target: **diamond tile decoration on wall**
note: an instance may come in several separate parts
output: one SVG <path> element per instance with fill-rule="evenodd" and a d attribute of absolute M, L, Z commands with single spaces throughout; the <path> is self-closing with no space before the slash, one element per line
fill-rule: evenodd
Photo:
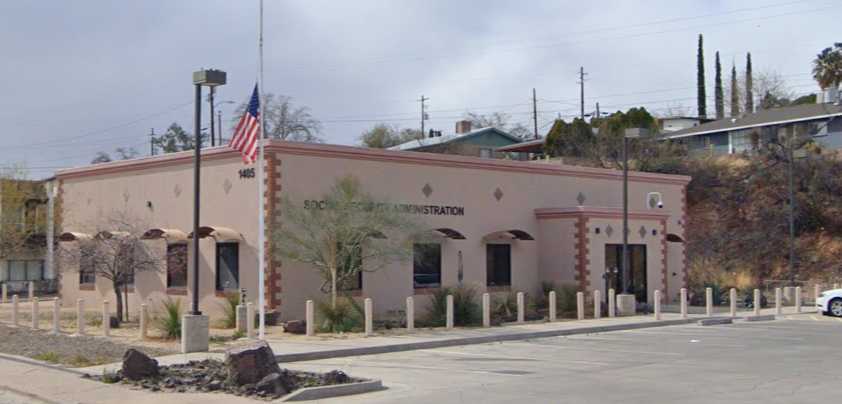
<path fill-rule="evenodd" d="M 586 196 L 581 192 L 579 192 L 576 199 L 578 203 L 579 206 L 582 206 L 586 200 Z"/>
<path fill-rule="evenodd" d="M 641 238 L 645 238 L 646 234 L 646 230 L 644 226 L 641 226 L 638 232 Z"/>
<path fill-rule="evenodd" d="M 498 202 L 501 200 L 504 195 L 501 189 L 498 186 L 495 191 L 493 195 Z"/>
<path fill-rule="evenodd" d="M 230 190 L 231 190 L 233 185 L 230 179 L 226 178 L 222 185 L 223 187 L 223 189 L 226 195 L 229 194 Z"/>
<path fill-rule="evenodd" d="M 177 198 L 181 195 L 182 191 L 182 190 L 179 184 L 176 184 L 173 189 L 173 192 L 176 198 Z"/>
<path fill-rule="evenodd" d="M 422 193 L 427 197 L 429 198 L 432 193 L 433 193 L 433 189 L 429 183 L 426 183 L 422 189 Z"/>
<path fill-rule="evenodd" d="M 611 225 L 610 224 L 606 226 L 605 231 L 606 235 L 610 238 L 613 233 L 613 229 Z"/>

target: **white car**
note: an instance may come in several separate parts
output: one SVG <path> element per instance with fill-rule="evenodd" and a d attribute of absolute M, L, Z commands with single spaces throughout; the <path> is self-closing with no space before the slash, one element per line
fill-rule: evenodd
<path fill-rule="evenodd" d="M 826 315 L 831 315 L 837 317 L 842 317 L 842 289 L 835 289 L 821 292 L 816 303 L 817 312 L 818 311 Z"/>

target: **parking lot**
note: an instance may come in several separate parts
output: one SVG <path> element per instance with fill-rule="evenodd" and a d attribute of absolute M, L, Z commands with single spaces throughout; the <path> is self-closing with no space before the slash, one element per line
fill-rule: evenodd
<path fill-rule="evenodd" d="M 810 314 L 802 314 L 775 321 L 713 326 L 689 325 L 447 348 L 288 364 L 290 368 L 306 370 L 329 370 L 339 368 L 354 376 L 382 379 L 388 390 L 322 402 L 409 403 L 506 403 L 512 402 L 595 403 L 617 402 L 628 403 L 701 403 L 720 402 L 793 403 L 837 399 L 842 381 L 842 320 Z"/>

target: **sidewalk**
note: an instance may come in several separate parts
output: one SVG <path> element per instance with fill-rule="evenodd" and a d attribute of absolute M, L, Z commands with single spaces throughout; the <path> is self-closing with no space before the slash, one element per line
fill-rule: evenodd
<path fill-rule="evenodd" d="M 713 318 L 704 315 L 690 314 L 687 319 L 682 319 L 678 313 L 663 313 L 661 321 L 656 321 L 653 315 L 592 319 L 579 321 L 539 322 L 490 328 L 418 329 L 410 333 L 393 330 L 388 334 L 369 337 L 352 336 L 342 339 L 325 337 L 279 338 L 266 338 L 280 363 L 284 363 L 414 350 L 505 341 L 510 341 L 580 334 L 588 334 L 694 323 L 702 319 L 727 317 L 729 313 L 715 311 Z M 223 359 L 224 353 L 193 353 L 169 355 L 156 358 L 162 365 L 179 363 L 210 358 Z M 121 364 L 117 363 L 80 369 L 91 374 L 101 374 L 103 370 L 117 370 Z M 795 315 L 794 308 L 788 307 L 783 310 L 783 315 Z M 754 312 L 737 312 L 737 319 L 752 315 Z M 761 315 L 774 314 L 774 309 L 762 309 Z M 815 313 L 802 308 L 801 314 Z"/>
<path fill-rule="evenodd" d="M 0 392 L 7 392 L 13 397 L 12 402 L 43 403 L 51 404 L 56 403 L 66 404 L 71 403 L 100 404 L 124 403 L 141 404 L 253 404 L 260 401 L 226 394 L 196 393 L 168 393 L 133 390 L 123 385 L 111 385 L 81 378 L 80 372 L 39 364 L 30 359 L 4 354 L 0 356 Z M 5 395 L 0 393 L 0 399 Z"/>

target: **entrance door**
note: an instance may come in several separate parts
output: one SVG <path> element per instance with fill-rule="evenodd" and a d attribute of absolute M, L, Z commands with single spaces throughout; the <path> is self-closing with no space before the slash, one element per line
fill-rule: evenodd
<path fill-rule="evenodd" d="M 629 277 L 628 284 L 628 290 L 624 291 L 621 289 L 625 283 L 623 277 L 625 272 L 622 267 L 623 260 L 622 255 L 623 248 L 622 244 L 606 244 L 605 255 L 606 273 L 614 273 L 616 281 L 612 281 L 610 275 L 607 280 L 607 287 L 612 287 L 621 292 L 635 294 L 637 302 L 647 302 L 647 287 L 646 276 L 647 272 L 646 253 L 646 245 L 628 244 L 630 269 L 628 272 Z"/>

